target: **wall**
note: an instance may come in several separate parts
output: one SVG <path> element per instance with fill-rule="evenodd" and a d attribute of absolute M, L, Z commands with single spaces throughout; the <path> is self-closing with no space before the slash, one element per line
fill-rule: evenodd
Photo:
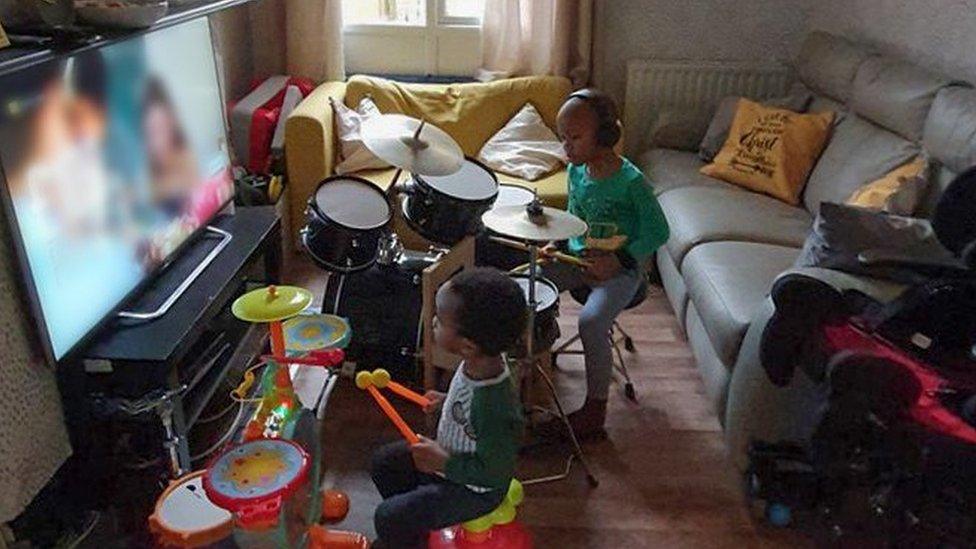
<path fill-rule="evenodd" d="M 809 28 L 840 34 L 876 47 L 881 51 L 901 57 L 951 76 L 976 82 L 976 0 L 820 0 L 814 4 L 810 17 Z"/>
<path fill-rule="evenodd" d="M 251 28 L 248 8 L 243 6 L 219 12 L 211 17 L 214 47 L 218 57 L 217 61 L 221 79 L 222 91 L 226 99 L 237 98 L 245 93 L 254 74 L 254 59 L 251 46 Z"/>
<path fill-rule="evenodd" d="M 626 61 L 632 58 L 647 58 L 741 60 L 793 59 L 806 29 L 809 6 L 816 0 L 596 0 L 594 30 L 594 83 L 622 100 L 626 76 Z"/>

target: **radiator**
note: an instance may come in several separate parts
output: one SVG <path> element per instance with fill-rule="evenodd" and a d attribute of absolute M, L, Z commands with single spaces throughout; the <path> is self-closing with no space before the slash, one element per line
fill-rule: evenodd
<path fill-rule="evenodd" d="M 624 141 L 626 153 L 632 157 L 652 147 L 694 149 L 704 134 L 711 117 L 722 98 L 731 95 L 760 99 L 786 94 L 792 81 L 791 69 L 785 65 L 775 62 L 758 63 L 750 62 L 649 60 L 640 59 L 628 61 L 624 109 Z"/>

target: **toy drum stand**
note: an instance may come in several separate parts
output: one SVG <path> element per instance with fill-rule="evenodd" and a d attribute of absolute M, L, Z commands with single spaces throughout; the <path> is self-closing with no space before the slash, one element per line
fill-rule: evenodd
<path fill-rule="evenodd" d="M 336 348 L 348 342 L 348 327 L 341 318 L 299 317 L 312 301 L 311 293 L 301 288 L 282 286 L 253 290 L 238 299 L 233 306 L 234 315 L 246 321 L 269 324 L 272 353 L 263 372 L 257 394 L 261 395 L 257 409 L 244 431 L 242 444 L 229 449 L 215 459 L 204 477 L 205 492 L 215 504 L 230 511 L 234 517 L 234 539 L 238 546 L 246 548 L 301 548 L 308 544 L 308 527 L 317 523 L 321 512 L 321 499 L 317 495 L 321 471 L 321 422 L 317 419 L 316 409 L 323 410 L 338 377 L 332 368 L 299 368 L 292 378 L 291 364 L 326 367 L 341 363 L 344 353 Z M 316 344 L 316 337 L 322 337 L 321 345 Z"/>

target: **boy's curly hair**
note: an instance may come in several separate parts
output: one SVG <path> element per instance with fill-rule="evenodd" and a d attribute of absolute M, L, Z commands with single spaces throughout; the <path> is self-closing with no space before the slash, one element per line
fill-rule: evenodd
<path fill-rule="evenodd" d="M 449 290 L 457 296 L 460 302 L 457 313 L 458 333 L 476 344 L 482 353 L 489 356 L 494 356 L 513 349 L 525 330 L 526 314 L 526 301 L 521 288 L 513 279 L 498 270 L 490 268 L 476 268 L 462 271 L 450 280 Z"/>

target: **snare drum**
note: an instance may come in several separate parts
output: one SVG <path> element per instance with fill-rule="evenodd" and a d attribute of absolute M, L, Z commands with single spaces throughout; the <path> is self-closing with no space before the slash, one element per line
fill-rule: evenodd
<path fill-rule="evenodd" d="M 306 210 L 307 224 L 301 231 L 302 241 L 311 258 L 321 267 L 329 271 L 348 273 L 366 269 L 376 261 L 379 239 L 387 230 L 387 226 L 392 216 L 392 211 L 382 189 L 368 180 L 353 176 L 332 176 L 320 183 L 315 193 L 309 200 Z"/>
<path fill-rule="evenodd" d="M 535 296 L 536 304 L 533 349 L 536 353 L 550 348 L 560 336 L 559 326 L 557 321 L 559 305 L 559 292 L 555 284 L 545 278 L 537 277 L 535 284 Z M 518 283 L 527 301 L 529 298 L 529 285 L 528 274 L 510 274 L 509 276 Z M 525 356 L 525 341 L 520 341 L 515 356 Z"/>
<path fill-rule="evenodd" d="M 481 231 L 481 215 L 491 207 L 499 192 L 497 177 L 490 169 L 474 159 L 466 158 L 460 170 L 453 174 L 445 176 L 426 176 L 414 175 L 404 190 L 403 210 L 404 218 L 412 229 L 429 240 L 446 245 L 456 244 L 466 236 Z"/>
<path fill-rule="evenodd" d="M 158 499 L 153 513 L 149 519 L 150 529 L 161 546 L 192 548 L 214 544 L 230 536 L 233 529 L 232 513 L 213 504 L 204 490 L 202 477 L 206 471 L 196 471 L 173 481 Z"/>

